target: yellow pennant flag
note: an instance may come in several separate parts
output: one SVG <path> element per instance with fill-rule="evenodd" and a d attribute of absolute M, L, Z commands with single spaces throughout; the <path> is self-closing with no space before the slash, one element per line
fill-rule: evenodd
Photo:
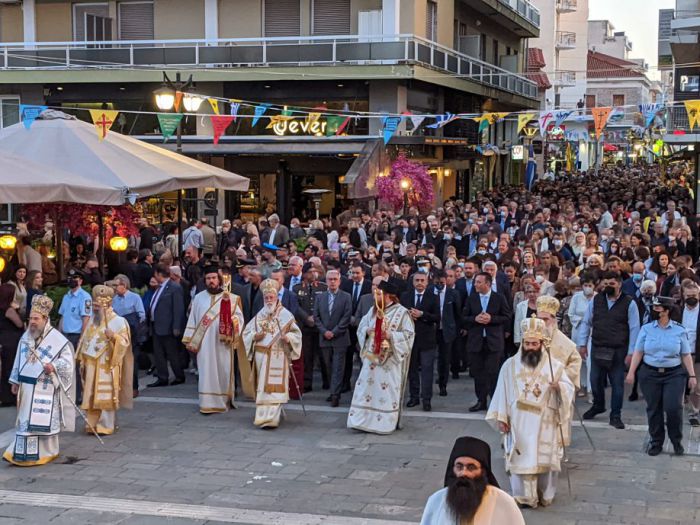
<path fill-rule="evenodd" d="M 213 111 L 216 115 L 220 115 L 218 101 L 217 99 L 209 98 L 208 101 Z"/>
<path fill-rule="evenodd" d="M 534 119 L 538 115 L 535 113 L 527 113 L 525 114 L 519 114 L 518 117 L 517 130 L 517 134 L 520 134 L 523 129 L 530 121 Z"/>
<path fill-rule="evenodd" d="M 285 122 L 291 120 L 295 117 L 283 115 L 274 115 L 269 117 L 269 123 L 266 127 L 265 129 L 270 129 L 274 128 L 277 124 Z"/>
<path fill-rule="evenodd" d="M 321 113 L 313 112 L 311 112 L 307 115 L 306 120 L 308 125 L 311 126 L 320 120 L 321 116 Z"/>
<path fill-rule="evenodd" d="M 684 102 L 688 118 L 690 129 L 692 131 L 696 125 L 700 126 L 700 100 L 689 100 Z"/>
<path fill-rule="evenodd" d="M 94 124 L 100 141 L 104 139 L 115 121 L 119 111 L 113 110 L 101 110 L 91 109 L 90 114 Z"/>

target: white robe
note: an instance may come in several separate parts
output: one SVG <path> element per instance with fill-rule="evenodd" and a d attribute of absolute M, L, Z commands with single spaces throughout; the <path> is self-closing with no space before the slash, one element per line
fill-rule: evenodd
<path fill-rule="evenodd" d="M 254 424 L 264 428 L 274 428 L 279 426 L 282 404 L 289 402 L 288 388 L 289 390 L 290 361 L 301 357 L 302 335 L 293 315 L 278 302 L 270 316 L 264 307 L 248 324 L 243 331 L 243 343 L 249 360 L 254 360 L 257 374 L 256 393 L 256 412 Z M 265 333 L 264 340 L 256 342 L 254 338 L 257 333 Z M 278 338 L 286 334 L 289 340 L 286 344 Z"/>
<path fill-rule="evenodd" d="M 42 354 L 42 342 L 51 341 L 53 359 L 49 360 L 56 370 L 58 378 L 69 395 L 73 396 L 74 374 L 74 358 L 72 345 L 64 336 L 47 324 L 42 339 L 38 346 L 27 330 L 20 340 L 9 382 L 19 385 L 17 419 L 15 437 L 4 453 L 3 458 L 13 464 L 21 466 L 33 466 L 45 464 L 55 459 L 59 453 L 59 434 L 62 430 L 73 431 L 75 424 L 75 413 L 72 405 L 54 377 L 43 372 L 38 376 L 35 385 L 20 377 L 20 371 L 30 362 L 35 360 L 33 349 L 45 363 L 50 359 Z M 46 423 L 46 428 L 37 428 L 37 422 Z M 42 414 L 46 414 L 42 420 L 34 419 Z M 30 425 L 31 415 L 35 423 Z"/>
<path fill-rule="evenodd" d="M 220 307 L 224 292 L 214 295 L 205 290 L 196 295 L 193 299 L 187 325 L 184 332 L 183 342 L 189 345 L 196 330 L 208 312 L 207 319 L 211 316 L 216 316 L 206 329 L 200 346 L 196 355 L 198 371 L 198 391 L 200 412 L 204 414 L 222 412 L 226 412 L 233 402 L 235 386 L 234 375 L 234 345 L 221 340 L 219 333 L 219 322 Z M 231 318 L 238 320 L 234 325 L 234 338 L 239 337 L 243 329 L 244 320 L 239 297 L 231 293 Z"/>
<path fill-rule="evenodd" d="M 347 427 L 382 434 L 390 434 L 398 427 L 411 351 L 415 335 L 414 323 L 408 314 L 408 310 L 399 304 L 394 304 L 385 310 L 384 328 L 393 351 L 390 356 L 382 365 L 373 362 L 368 358 L 374 350 L 374 329 L 376 322 L 375 307 L 371 308 L 361 321 L 357 331 L 358 343 L 361 349 L 362 368 L 357 380 L 347 421 Z M 367 333 L 371 327 L 372 335 Z"/>
<path fill-rule="evenodd" d="M 488 485 L 480 505 L 470 525 L 525 525 L 524 519 L 514 499 L 504 491 L 492 485 Z M 459 525 L 447 506 L 446 502 L 447 488 L 443 488 L 432 495 L 428 500 L 421 520 L 420 525 Z"/>
<path fill-rule="evenodd" d="M 496 389 L 486 416 L 486 421 L 499 431 L 499 422 L 510 425 L 510 432 L 504 435 L 504 443 L 506 471 L 517 478 L 514 487 L 514 495 L 519 502 L 534 506 L 538 503 L 549 504 L 554 495 L 551 485 L 557 478 L 549 474 L 560 472 L 564 449 L 559 424 L 565 429 L 570 425 L 574 392 L 574 385 L 567 375 L 563 364 L 553 358 L 551 372 L 547 353 L 543 351 L 541 361 L 534 370 L 522 364 L 520 350 L 516 355 L 508 359 L 501 368 Z M 547 491 L 543 499 L 538 498 L 538 476 L 547 477 Z M 560 396 L 555 395 L 550 386 L 552 372 L 559 385 Z"/>

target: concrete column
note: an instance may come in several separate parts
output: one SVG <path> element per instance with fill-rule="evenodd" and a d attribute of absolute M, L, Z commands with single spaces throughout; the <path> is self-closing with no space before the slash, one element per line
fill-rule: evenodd
<path fill-rule="evenodd" d="M 35 4 L 35 0 L 24 0 L 22 5 L 23 15 L 23 20 L 24 42 L 36 42 L 36 23 Z"/>
<path fill-rule="evenodd" d="M 218 4 L 218 0 L 205 0 L 205 40 L 215 40 L 219 38 Z"/>
<path fill-rule="evenodd" d="M 395 35 L 400 33 L 400 0 L 382 0 L 382 33 L 385 35 Z"/>
<path fill-rule="evenodd" d="M 407 100 L 408 92 L 406 87 L 395 81 L 381 80 L 371 80 L 369 88 L 369 100 L 370 112 L 385 113 L 401 113 L 407 109 Z M 380 136 L 383 128 L 382 120 L 374 117 L 369 120 L 369 135 Z M 405 122 L 402 123 L 397 132 L 405 130 Z"/>

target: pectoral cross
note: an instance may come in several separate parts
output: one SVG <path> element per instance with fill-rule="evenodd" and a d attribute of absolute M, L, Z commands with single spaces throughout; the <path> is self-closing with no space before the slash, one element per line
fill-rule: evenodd
<path fill-rule="evenodd" d="M 40 347 L 39 352 L 40 359 L 43 359 L 51 357 L 50 350 L 51 350 L 51 346 L 47 346 L 45 349 Z"/>

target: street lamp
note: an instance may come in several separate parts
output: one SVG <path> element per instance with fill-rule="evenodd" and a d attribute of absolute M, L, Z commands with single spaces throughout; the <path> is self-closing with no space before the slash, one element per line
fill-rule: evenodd
<path fill-rule="evenodd" d="M 403 178 L 400 182 L 400 187 L 403 192 L 404 204 L 403 211 L 403 215 L 405 218 L 408 214 L 408 194 L 412 186 L 411 180 L 407 178 Z"/>
<path fill-rule="evenodd" d="M 181 74 L 177 71 L 174 83 L 163 71 L 163 85 L 158 89 L 154 91 L 156 106 L 163 111 L 171 111 L 175 105 L 176 93 L 186 91 L 193 86 L 192 74 L 184 83 L 181 79 Z M 178 242 L 178 253 L 182 248 L 182 209 L 183 205 L 182 196 L 182 192 L 178 189 L 177 198 L 177 220 Z M 202 98 L 188 93 L 187 96 L 183 96 L 183 105 L 186 111 L 194 112 L 198 110 L 202 102 Z M 177 126 L 176 133 L 176 152 L 182 155 L 182 122 L 180 121 Z"/>
<path fill-rule="evenodd" d="M 0 250 L 5 250 L 10 251 L 15 249 L 17 241 L 17 237 L 8 234 L 0 236 Z"/>
<path fill-rule="evenodd" d="M 110 249 L 115 252 L 122 252 L 127 250 L 128 244 L 128 239 L 124 237 L 117 236 L 110 238 Z"/>

